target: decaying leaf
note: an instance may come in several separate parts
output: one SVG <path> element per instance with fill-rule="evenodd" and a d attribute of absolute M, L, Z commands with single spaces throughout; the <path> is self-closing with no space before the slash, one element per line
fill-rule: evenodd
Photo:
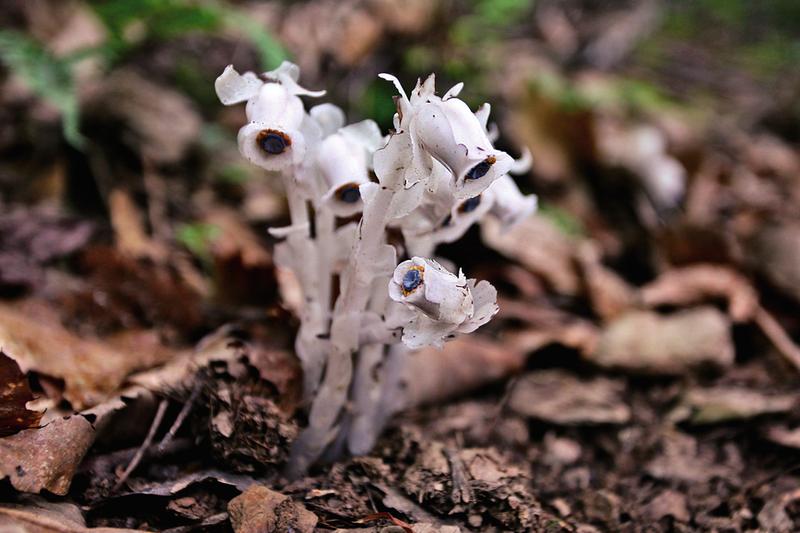
<path fill-rule="evenodd" d="M 594 311 L 600 318 L 607 320 L 619 315 L 633 305 L 635 300 L 635 292 L 629 284 L 613 271 L 602 264 L 598 247 L 587 241 L 578 247 L 577 259 L 581 268 L 588 297 Z"/>
<path fill-rule="evenodd" d="M 31 410 L 26 407 L 28 402 L 34 399 L 27 377 L 21 372 L 17 363 L 0 350 L 0 438 L 16 433 L 21 430 L 37 426 L 43 413 Z"/>
<path fill-rule="evenodd" d="M 602 333 L 596 349 L 589 359 L 600 366 L 618 368 L 637 373 L 673 375 L 681 374 L 699 366 L 729 367 L 734 361 L 734 349 L 728 318 L 714 307 L 700 307 L 665 316 L 649 311 L 630 311 L 609 324 Z"/>
<path fill-rule="evenodd" d="M 737 476 L 740 466 L 733 461 L 722 463 L 716 460 L 714 447 L 699 442 L 694 437 L 675 431 L 667 431 L 661 436 L 660 449 L 654 458 L 646 464 L 645 471 L 650 475 L 658 479 L 680 481 L 694 483 L 706 483 L 714 477 L 733 479 Z"/>
<path fill-rule="evenodd" d="M 519 262 L 524 266 L 544 279 L 558 294 L 575 295 L 580 291 L 580 281 L 573 262 L 575 251 L 575 243 L 563 232 L 542 216 L 534 215 L 527 218 L 506 232 L 497 220 L 489 218 L 482 222 L 481 231 L 483 242 L 500 253 Z M 533 241 L 537 246 L 530 246 Z"/>
<path fill-rule="evenodd" d="M 312 533 L 317 523 L 317 517 L 300 504 L 292 501 L 289 497 L 260 485 L 254 485 L 228 503 L 228 510 L 232 526 L 236 533 L 281 533 L 291 531 L 299 533 Z"/>
<path fill-rule="evenodd" d="M 760 416 L 787 413 L 798 406 L 798 396 L 790 394 L 767 394 L 749 388 L 730 386 L 720 386 L 711 388 L 692 388 L 685 393 L 679 404 L 671 414 L 670 418 L 675 421 L 696 424 L 710 424 L 749 419 Z"/>
<path fill-rule="evenodd" d="M 200 133 L 201 120 L 191 101 L 184 95 L 171 88 L 155 83 L 130 70 L 117 70 L 92 92 L 82 95 L 84 111 L 89 128 L 100 126 L 116 129 L 116 136 L 130 143 L 132 148 L 149 160 L 159 163 L 171 163 L 181 159 Z M 123 133 L 118 132 L 120 125 L 127 130 Z"/>
<path fill-rule="evenodd" d="M 172 356 L 172 351 L 161 349 L 124 349 L 97 339 L 78 337 L 63 327 L 46 307 L 36 305 L 16 306 L 0 303 L 0 342 L 5 352 L 17 362 L 23 372 L 33 371 L 50 377 L 64 380 L 64 396 L 76 410 L 99 403 L 117 389 L 128 374 L 137 369 L 150 367 Z M 128 341 L 132 340 L 132 331 L 124 334 Z"/>
<path fill-rule="evenodd" d="M 544 370 L 528 373 L 516 382 L 509 398 L 509 407 L 515 412 L 525 416 L 553 423 L 565 425 L 624 424 L 630 420 L 631 414 L 629 406 L 623 401 L 622 394 L 625 385 L 621 381 L 600 377 L 589 380 L 582 380 L 567 372 L 560 370 Z"/>
<path fill-rule="evenodd" d="M 776 287 L 782 290 L 796 300 L 800 302 L 800 256 L 797 252 L 800 248 L 800 227 L 789 225 L 764 227 L 748 244 L 749 258 L 753 266 Z"/>
<path fill-rule="evenodd" d="M 735 322 L 742 322 L 752 318 L 758 307 L 758 296 L 746 278 L 729 268 L 722 266 L 707 264 L 700 264 L 668 271 L 640 289 L 639 297 L 644 306 L 655 307 L 666 305 L 677 306 L 687 306 L 704 302 L 710 299 L 723 299 L 727 301 L 729 314 Z"/>
<path fill-rule="evenodd" d="M 123 529 L 106 527 L 91 528 L 87 527 L 85 520 L 78 506 L 71 503 L 61 502 L 52 502 L 37 496 L 28 496 L 20 499 L 19 503 L 0 503 L 0 530 L 9 533 L 82 533 L 86 532 L 101 533 L 137 533 L 138 530 Z"/>
<path fill-rule="evenodd" d="M 88 420 L 80 414 L 68 417 L 56 419 L 41 428 L 24 430 L 14 435 L 0 439 L 0 477 L 10 479 L 12 485 L 19 491 L 37 493 L 44 489 L 55 494 L 63 495 L 67 493 L 73 476 L 86 452 L 94 441 L 95 432 Z"/>

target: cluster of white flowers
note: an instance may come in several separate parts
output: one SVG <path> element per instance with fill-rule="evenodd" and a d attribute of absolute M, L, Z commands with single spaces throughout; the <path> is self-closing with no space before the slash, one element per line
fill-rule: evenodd
<path fill-rule="evenodd" d="M 401 342 L 408 347 L 439 346 L 457 334 L 470 333 L 490 320 L 497 311 L 495 287 L 452 273 L 432 258 L 438 244 L 455 241 L 484 216 L 496 216 L 508 228 L 536 210 L 536 196 L 523 196 L 508 173 L 525 172 L 530 164 L 528 153 L 518 161 L 494 147 L 487 125 L 490 108 L 485 103 L 474 114 L 458 96 L 463 84 L 456 85 L 441 97 L 435 95 L 433 75 L 415 87 L 409 99 L 396 77 L 380 75 L 395 84 L 399 94 L 393 132 L 385 138 L 371 119 L 346 126 L 343 110 L 328 103 L 305 109 L 300 96 L 320 97 L 325 91 L 309 91 L 298 84 L 299 68 L 285 61 L 279 68 L 259 76 L 250 72 L 241 75 L 229 66 L 216 81 L 216 92 L 225 105 L 246 102 L 247 123 L 238 134 L 239 150 L 248 161 L 278 175 L 285 185 L 291 218 L 290 227 L 270 229 L 272 234 L 285 239 L 276 247 L 276 262 L 294 273 L 305 295 L 295 348 L 303 366 L 306 399 L 310 402 L 309 425 L 295 442 L 289 473 L 300 474 L 325 453 L 331 457 L 347 448 L 353 453 L 368 452 L 387 414 L 377 412 L 387 377 L 379 372 L 388 346 Z M 387 229 L 396 228 L 404 236 L 402 245 L 387 244 Z M 361 212 L 360 222 L 347 222 Z M 334 292 L 333 282 L 338 279 L 341 287 Z M 412 257 L 397 264 L 397 256 Z"/>

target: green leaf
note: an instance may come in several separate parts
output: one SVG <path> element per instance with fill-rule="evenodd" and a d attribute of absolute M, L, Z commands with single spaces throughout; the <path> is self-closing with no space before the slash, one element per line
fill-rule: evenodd
<path fill-rule="evenodd" d="M 205 223 L 193 223 L 191 224 L 183 224 L 178 227 L 176 233 L 176 239 L 194 255 L 203 262 L 210 262 L 211 258 L 210 248 L 214 241 L 221 233 L 220 228 L 216 225 Z"/>
<path fill-rule="evenodd" d="M 79 130 L 79 111 L 75 87 L 69 62 L 53 55 L 38 42 L 18 32 L 5 30 L 0 30 L 0 60 L 32 90 L 36 95 L 50 103 L 61 112 L 63 133 L 69 143 L 77 148 L 81 148 L 85 141 Z"/>

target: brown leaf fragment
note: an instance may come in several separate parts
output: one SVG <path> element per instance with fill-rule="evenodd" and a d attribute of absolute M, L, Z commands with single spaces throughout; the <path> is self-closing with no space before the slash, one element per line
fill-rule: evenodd
<path fill-rule="evenodd" d="M 800 500 L 800 489 L 796 489 L 776 496 L 767 501 L 762 509 L 757 516 L 759 524 L 762 526 L 763 530 L 778 533 L 790 533 L 796 531 L 794 522 L 787 512 L 787 507 L 791 504 Z"/>
<path fill-rule="evenodd" d="M 102 533 L 135 533 L 140 530 L 122 529 L 105 527 L 91 528 L 87 527 L 80 509 L 75 504 L 64 502 L 50 502 L 38 496 L 27 496 L 21 498 L 19 503 L 0 503 L 0 531 L 11 533 L 15 532 L 24 533 L 81 533 L 85 532 Z"/>
<path fill-rule="evenodd" d="M 639 298 L 646 307 L 654 307 L 666 305 L 679 306 L 687 306 L 718 298 L 726 300 L 728 305 L 728 311 L 733 321 L 740 322 L 752 319 L 758 307 L 758 295 L 746 278 L 727 267 L 708 264 L 700 264 L 668 271 L 640 289 Z"/>
<path fill-rule="evenodd" d="M 800 227 L 791 225 L 783 225 L 779 226 L 768 226 L 759 231 L 748 244 L 748 255 L 753 266 L 776 287 L 797 301 L 800 301 L 800 256 L 797 252 L 800 248 Z"/>
<path fill-rule="evenodd" d="M 176 162 L 182 158 L 199 134 L 202 122 L 191 101 L 182 93 L 151 81 L 131 70 L 118 69 L 110 76 L 106 77 L 101 85 L 80 95 L 84 105 L 87 129 L 114 128 L 117 138 L 129 143 L 131 148 L 140 153 L 148 160 L 159 164 Z"/>
<path fill-rule="evenodd" d="M 700 443 L 693 437 L 677 431 L 667 431 L 662 435 L 660 449 L 652 460 L 645 465 L 644 470 L 650 475 L 657 479 L 679 481 L 694 483 L 706 483 L 713 478 L 736 479 L 740 465 L 718 462 L 715 456 L 717 451 L 704 443 Z"/>
<path fill-rule="evenodd" d="M 14 435 L 0 439 L 0 478 L 9 478 L 13 487 L 22 492 L 38 493 L 43 489 L 58 495 L 66 494 L 78 466 L 94 440 L 95 432 L 88 420 L 80 414 L 68 417 L 57 419 L 41 428 L 24 430 Z"/>
<path fill-rule="evenodd" d="M 663 375 L 679 375 L 701 366 L 729 367 L 734 362 L 734 349 L 728 318 L 714 307 L 699 307 L 665 316 L 649 311 L 630 311 L 609 324 L 602 333 L 595 351 L 589 356 L 589 360 L 601 366 L 621 369 L 636 373 Z"/>
<path fill-rule="evenodd" d="M 27 402 L 34 400 L 27 377 L 21 372 L 17 363 L 0 350 L 0 437 L 4 437 L 18 432 L 23 429 L 31 428 L 38 425 L 43 413 L 30 410 L 26 407 Z"/>
<path fill-rule="evenodd" d="M 298 533 L 312 533 L 317 523 L 317 517 L 300 504 L 293 501 L 287 496 L 269 489 L 261 485 L 254 485 L 228 503 L 228 510 L 232 526 L 236 533 L 284 533 L 290 531 L 294 531 Z"/>
<path fill-rule="evenodd" d="M 630 420 L 631 414 L 629 406 L 623 401 L 622 394 L 624 387 L 623 382 L 601 377 L 588 380 L 582 380 L 567 372 L 560 370 L 543 370 L 529 373 L 518 380 L 511 392 L 509 400 L 509 407 L 518 414 L 561 425 L 625 424 Z"/>
<path fill-rule="evenodd" d="M 506 232 L 497 220 L 489 218 L 481 223 L 481 235 L 485 244 L 505 256 L 517 261 L 531 271 L 540 276 L 558 293 L 575 296 L 580 290 L 580 281 L 574 264 L 575 242 L 546 218 L 534 214 Z M 535 242 L 537 246 L 529 246 L 530 242 Z"/>
<path fill-rule="evenodd" d="M 632 287 L 623 279 L 613 271 L 602 264 L 599 249 L 592 243 L 588 241 L 579 245 L 577 257 L 583 276 L 588 297 L 594 311 L 600 318 L 607 320 L 619 315 L 634 304 L 635 293 Z"/>
<path fill-rule="evenodd" d="M 789 394 L 769 394 L 743 387 L 725 386 L 719 386 L 710 388 L 692 388 L 685 393 L 679 404 L 670 415 L 671 420 L 678 422 L 687 422 L 691 424 L 710 424 L 751 419 L 760 416 L 786 413 L 798 406 L 798 396 Z"/>
<path fill-rule="evenodd" d="M 0 342 L 5 352 L 17 362 L 23 372 L 32 371 L 64 380 L 64 397 L 77 409 L 99 403 L 118 388 L 128 374 L 137 369 L 149 367 L 171 356 L 172 352 L 158 347 L 151 349 L 124 349 L 98 339 L 78 337 L 63 327 L 48 308 L 36 305 L 16 306 L 0 303 Z M 131 340 L 132 332 L 126 332 L 125 338 Z"/>
<path fill-rule="evenodd" d="M 800 427 L 791 429 L 785 426 L 775 426 L 768 429 L 765 436 L 771 441 L 786 447 L 800 449 Z"/>
<path fill-rule="evenodd" d="M 652 523 L 657 522 L 666 516 L 670 516 L 680 522 L 688 522 L 691 518 L 687 503 L 686 495 L 671 489 L 667 489 L 659 494 L 643 507 L 642 512 L 643 516 Z"/>

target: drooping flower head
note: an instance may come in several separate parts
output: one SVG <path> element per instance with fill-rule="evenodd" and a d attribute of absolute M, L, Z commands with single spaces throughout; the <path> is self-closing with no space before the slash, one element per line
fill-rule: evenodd
<path fill-rule="evenodd" d="M 496 290 L 485 280 L 476 285 L 475 280 L 467 280 L 461 272 L 457 276 L 451 273 L 434 260 L 414 257 L 399 264 L 395 270 L 389 285 L 389 294 L 391 299 L 404 305 L 413 311 L 411 319 L 403 328 L 403 342 L 412 349 L 428 345 L 441 346 L 446 339 L 459 333 L 470 333 L 490 320 L 498 310 L 496 303 Z"/>
<path fill-rule="evenodd" d="M 230 105 L 246 102 L 246 113 L 249 123 L 240 129 L 238 136 L 239 148 L 244 157 L 253 163 L 267 170 L 280 170 L 303 161 L 308 143 L 320 136 L 319 126 L 306 113 L 299 95 L 322 96 L 325 91 L 309 91 L 298 85 L 299 67 L 285 60 L 277 69 L 263 74 L 266 82 L 250 71 L 240 75 L 232 66 L 228 66 L 215 82 L 216 93 L 224 105 Z"/>
<path fill-rule="evenodd" d="M 435 96 L 435 79 L 432 74 L 423 83 L 419 82 L 408 98 L 396 78 L 385 74 L 380 76 L 395 83 L 401 95 L 398 102 L 398 113 L 395 118 L 395 128 L 407 129 L 415 143 L 426 153 L 441 163 L 451 172 L 453 180 L 453 193 L 457 200 L 464 200 L 478 196 L 495 180 L 509 171 L 514 161 L 507 153 L 495 149 L 488 137 L 484 122 L 470 110 L 466 103 L 457 97 L 463 87 L 463 83 L 457 84 L 442 97 Z"/>

